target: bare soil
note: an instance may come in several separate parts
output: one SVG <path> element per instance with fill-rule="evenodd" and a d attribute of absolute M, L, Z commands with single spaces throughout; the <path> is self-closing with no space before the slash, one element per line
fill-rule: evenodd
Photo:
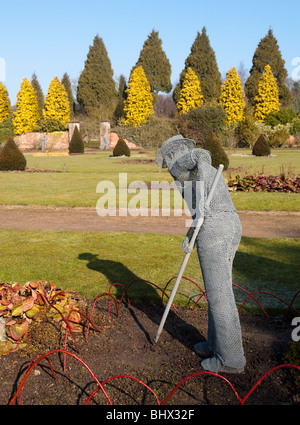
<path fill-rule="evenodd" d="M 238 398 L 230 386 L 229 381 L 242 400 L 255 385 L 269 370 L 284 363 L 283 356 L 287 350 L 291 341 L 291 320 L 285 321 L 278 319 L 268 319 L 264 316 L 245 313 L 240 313 L 244 346 L 247 363 L 244 373 L 236 375 L 223 373 L 217 376 L 202 373 L 201 358 L 193 352 L 193 347 L 196 342 L 205 340 L 207 325 L 207 310 L 198 308 L 194 311 L 187 308 L 179 308 L 171 310 L 163 331 L 157 344 L 153 343 L 164 308 L 162 305 L 134 305 L 122 303 L 119 309 L 119 317 L 113 303 L 108 318 L 108 301 L 102 298 L 98 300 L 92 319 L 93 323 L 103 331 L 90 330 L 88 340 L 84 339 L 87 329 L 85 324 L 82 333 L 75 335 L 80 351 L 75 347 L 73 338 L 69 335 L 68 339 L 67 350 L 77 356 L 82 362 L 68 354 L 66 360 L 66 370 L 64 371 L 64 357 L 62 353 L 53 353 L 39 362 L 30 373 L 26 381 L 21 401 L 21 405 L 83 405 L 97 387 L 92 372 L 102 385 L 113 405 L 133 405 L 137 406 L 156 405 L 163 402 L 179 383 L 195 374 L 199 374 L 184 382 L 166 402 L 166 405 L 240 405 Z M 37 360 L 40 354 L 64 348 L 64 333 L 53 323 L 43 322 L 33 327 L 26 349 L 0 357 L 0 405 L 8 404 L 18 388 L 28 369 L 31 359 Z M 300 388 L 295 386 L 295 381 L 290 368 L 286 367 L 271 372 L 244 401 L 245 405 L 300 405 Z M 90 405 L 106 405 L 110 403 L 100 389 L 89 401 Z M 80 310 L 90 315 L 92 305 L 82 299 Z M 57 379 L 55 380 L 47 359 L 49 359 Z M 152 389 L 156 396 L 140 382 L 136 380 L 141 381 Z M 14 404 L 20 401 L 20 392 Z"/>
<path fill-rule="evenodd" d="M 285 321 L 280 318 L 268 319 L 264 316 L 244 313 L 240 314 L 244 346 L 247 363 L 244 373 L 237 375 L 222 373 L 221 377 L 202 373 L 201 358 L 193 352 L 194 343 L 205 340 L 207 325 L 207 309 L 192 310 L 180 307 L 171 311 L 158 344 L 154 344 L 155 335 L 164 309 L 163 305 L 121 304 L 118 318 L 113 304 L 108 319 L 108 302 L 100 298 L 91 320 L 102 332 L 91 330 L 87 342 L 85 338 L 87 326 L 76 336 L 79 352 L 69 334 L 67 350 L 78 358 L 67 355 L 65 371 L 63 353 L 54 352 L 36 365 L 27 378 L 21 400 L 21 405 L 83 405 L 97 387 L 95 376 L 100 381 L 110 400 L 114 405 L 156 405 L 163 402 L 182 381 L 190 377 L 166 400 L 166 405 L 240 405 L 237 393 L 242 400 L 267 372 L 280 365 L 286 363 L 283 357 L 291 341 L 291 320 Z M 186 234 L 185 217 L 98 217 L 94 208 L 62 208 L 1 206 L 0 211 L 0 228 L 105 231 L 114 231 L 175 234 Z M 6 405 L 12 399 L 24 377 L 34 356 L 34 362 L 41 355 L 64 348 L 64 332 L 54 323 L 42 322 L 32 328 L 26 349 L 0 357 L 0 405 Z M 291 368 L 285 367 L 274 371 L 264 378 L 244 402 L 247 405 L 300 405 L 300 390 L 295 383 Z M 300 214 L 248 213 L 239 213 L 243 226 L 243 235 L 255 237 L 300 237 Z M 109 402 L 100 389 L 89 401 L 89 405 L 108 405 Z M 81 299 L 81 312 L 90 315 L 91 303 Z M 51 362 L 57 380 L 55 380 L 47 359 Z M 260 214 L 260 227 L 257 226 L 257 214 Z M 20 393 L 14 403 L 20 402 Z M 154 394 L 145 385 L 153 390 Z"/>

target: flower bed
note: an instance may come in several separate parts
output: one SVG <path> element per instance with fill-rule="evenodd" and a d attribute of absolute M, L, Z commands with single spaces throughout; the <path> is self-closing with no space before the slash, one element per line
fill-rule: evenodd
<path fill-rule="evenodd" d="M 293 177 L 275 176 L 266 176 L 264 173 L 256 177 L 251 175 L 247 175 L 243 177 L 241 177 L 238 175 L 233 178 L 231 177 L 227 178 L 227 183 L 229 191 L 258 192 L 264 191 L 265 192 L 275 192 L 300 193 L 300 177 L 298 176 Z"/>

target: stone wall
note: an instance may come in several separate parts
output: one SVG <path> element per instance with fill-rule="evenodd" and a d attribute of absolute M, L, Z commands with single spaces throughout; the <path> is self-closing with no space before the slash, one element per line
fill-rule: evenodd
<path fill-rule="evenodd" d="M 114 149 L 119 139 L 119 137 L 117 133 L 113 132 L 111 132 L 109 137 L 110 145 L 109 144 L 109 149 Z M 132 142 L 131 142 L 124 138 L 124 140 L 128 146 L 131 150 L 136 150 L 141 149 L 141 147 Z"/>
<path fill-rule="evenodd" d="M 43 133 L 33 132 L 27 133 L 14 137 L 14 140 L 18 146 L 20 150 L 24 151 L 37 150 L 42 150 L 42 139 L 45 134 L 46 138 L 46 150 L 56 151 L 55 150 L 61 151 L 68 150 L 69 144 L 68 135 L 68 131 L 58 131 L 51 133 Z"/>
<path fill-rule="evenodd" d="M 68 131 L 57 131 L 59 132 L 47 133 L 41 133 L 35 132 L 27 133 L 14 137 L 15 142 L 22 151 L 41 150 L 42 148 L 42 139 L 45 134 L 46 136 L 46 151 L 68 151 L 69 145 L 69 138 Z M 117 143 L 119 138 L 118 134 L 114 132 L 110 132 L 108 137 L 110 142 L 109 147 L 110 150 L 114 149 Z M 126 139 L 124 139 L 127 144 L 131 150 L 137 150 L 142 148 L 134 143 Z"/>

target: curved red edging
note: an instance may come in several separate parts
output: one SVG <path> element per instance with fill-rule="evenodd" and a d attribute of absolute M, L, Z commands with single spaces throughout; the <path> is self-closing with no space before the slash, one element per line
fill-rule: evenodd
<path fill-rule="evenodd" d="M 87 405 L 96 393 L 101 390 L 111 406 L 113 404 L 108 395 L 104 389 L 104 385 L 116 378 L 135 380 L 153 394 L 158 405 L 164 405 L 184 383 L 198 376 L 205 375 L 210 375 L 221 379 L 227 383 L 236 396 L 242 406 L 250 396 L 267 376 L 279 369 L 284 368 L 294 368 L 300 371 L 300 366 L 289 364 L 285 364 L 274 367 L 264 374 L 255 384 L 242 400 L 240 396 L 230 381 L 222 375 L 216 373 L 204 371 L 199 372 L 187 377 L 178 384 L 164 400 L 161 404 L 155 392 L 149 386 L 139 379 L 129 375 L 117 375 L 109 378 L 101 384 L 97 377 L 85 362 L 78 356 L 66 350 L 66 346 L 68 331 L 70 330 L 75 342 L 76 347 L 79 351 L 75 337 L 72 331 L 72 327 L 69 322 L 73 322 L 70 318 L 71 313 L 75 311 L 85 318 L 89 322 L 86 335 L 86 342 L 88 339 L 89 328 L 91 324 L 97 331 L 103 331 L 92 323 L 92 317 L 97 300 L 103 295 L 107 295 L 109 304 L 108 315 L 110 319 L 110 302 L 112 297 L 115 305 L 118 318 L 119 314 L 118 304 L 120 305 L 126 294 L 128 303 L 130 302 L 127 292 L 131 285 L 139 281 L 145 282 L 151 284 L 162 291 L 162 301 L 165 294 L 168 297 L 165 291 L 168 285 L 177 276 L 173 276 L 167 283 L 163 290 L 151 282 L 141 279 L 134 280 L 126 287 L 121 284 L 115 283 L 110 286 L 109 291 L 98 294 L 94 301 L 91 313 L 89 317 L 77 310 L 71 310 L 66 318 L 61 314 L 63 320 L 66 326 L 65 335 L 65 350 L 60 349 L 54 350 L 40 356 L 36 361 L 32 362 L 36 356 L 32 359 L 26 373 L 21 382 L 16 392 L 8 404 L 12 405 L 21 391 L 19 403 L 20 405 L 26 380 L 33 369 L 44 357 L 48 362 L 50 368 L 55 379 L 57 379 L 48 356 L 55 353 L 64 353 L 64 372 L 65 368 L 66 356 L 69 355 L 79 361 L 89 372 L 98 386 L 88 398 L 85 404 Z M 297 291 L 293 297 L 291 303 L 288 303 L 272 293 L 267 291 L 255 291 L 251 293 L 234 283 L 232 284 L 244 292 L 248 295 L 239 309 L 239 311 L 243 308 L 250 298 L 253 298 L 268 319 L 269 317 L 257 299 L 254 295 L 261 293 L 273 296 L 288 306 L 285 318 L 288 314 L 292 309 L 296 312 L 300 314 L 293 306 L 295 300 L 299 294 L 300 290 Z M 111 295 L 111 288 L 117 285 L 121 286 L 124 291 L 118 303 L 115 298 Z M 200 289 L 202 293 L 195 303 L 193 311 L 203 295 L 206 299 L 206 294 L 198 284 L 189 278 L 183 277 L 185 279 L 196 285 Z M 45 302 L 53 308 L 46 296 L 45 297 Z"/>

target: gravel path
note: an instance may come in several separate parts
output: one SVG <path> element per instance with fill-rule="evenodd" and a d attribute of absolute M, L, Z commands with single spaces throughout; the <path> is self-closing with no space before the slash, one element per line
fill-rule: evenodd
<path fill-rule="evenodd" d="M 135 217 L 129 216 L 125 217 L 121 217 L 117 214 L 115 217 L 111 216 L 102 217 L 98 216 L 95 208 L 46 207 L 40 206 L 19 206 L 5 205 L 0 207 L 0 228 L 7 229 L 46 230 L 91 231 L 133 232 L 134 233 L 152 233 L 182 235 L 186 234 L 187 228 L 186 224 L 187 218 L 185 215 L 179 216 L 161 217 L 143 216 Z M 243 227 L 243 236 L 254 237 L 275 238 L 300 238 L 300 212 L 274 212 L 238 211 Z"/>

